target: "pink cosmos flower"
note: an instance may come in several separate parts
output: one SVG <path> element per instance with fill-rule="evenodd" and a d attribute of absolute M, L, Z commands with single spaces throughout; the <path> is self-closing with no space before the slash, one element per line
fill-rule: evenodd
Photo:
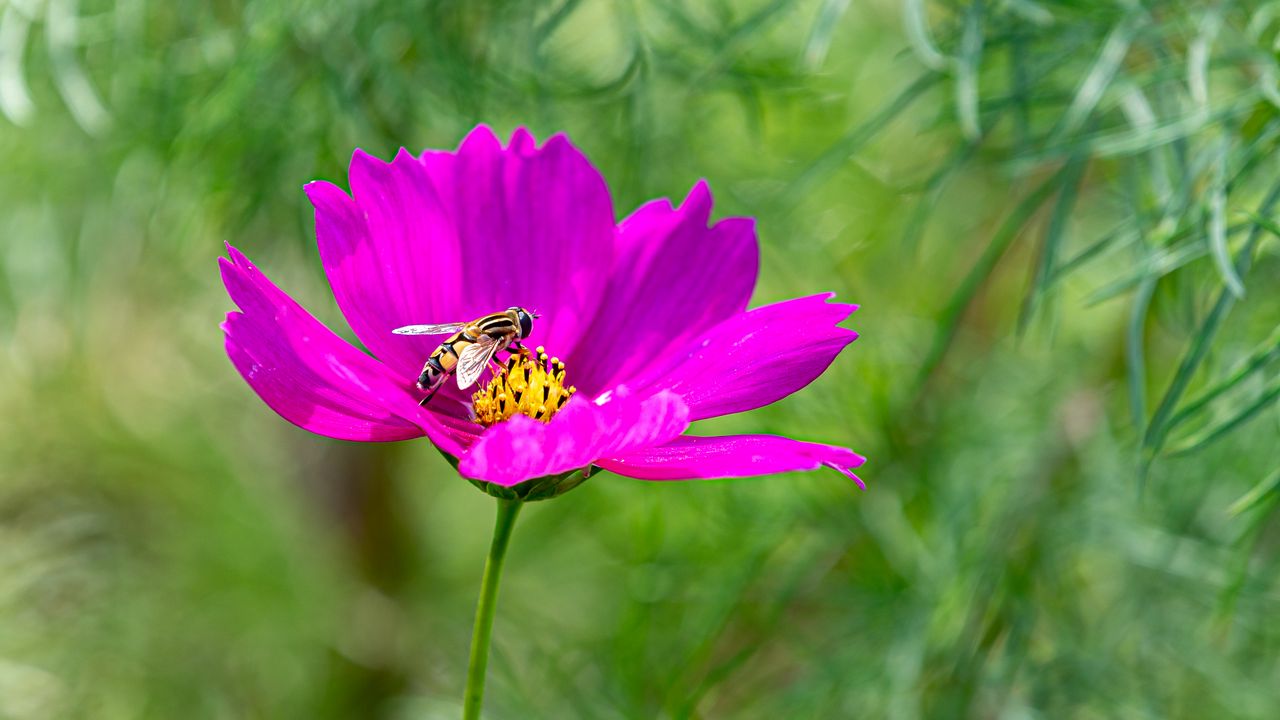
<path fill-rule="evenodd" d="M 846 448 L 768 435 L 696 436 L 684 434 L 691 421 L 751 410 L 792 394 L 817 378 L 858 334 L 836 326 L 857 308 L 818 294 L 747 310 L 758 271 L 758 247 L 751 218 L 730 218 L 708 225 L 713 199 L 705 182 L 698 182 L 678 208 L 666 200 L 648 202 L 618 224 L 606 183 L 589 161 L 561 134 L 538 147 L 529 132 L 517 129 L 506 148 L 488 127 L 478 126 L 454 152 L 429 150 L 418 157 L 403 150 L 388 164 L 357 149 L 349 166 L 350 195 L 327 181 L 305 186 L 315 211 L 320 256 L 339 308 L 370 355 L 339 338 L 275 285 L 234 246 L 220 263 L 224 286 L 241 311 L 229 313 L 224 324 L 226 353 L 262 400 L 287 420 L 316 434 L 345 440 L 388 441 L 426 436 L 480 486 L 508 488 L 595 467 L 647 480 L 739 477 L 830 467 L 849 475 L 865 459 Z M 452 381 L 424 407 L 414 381 L 442 337 L 396 335 L 392 329 L 411 324 L 467 321 L 515 305 L 540 312 L 530 340 L 564 365 L 527 367 L 562 394 L 578 390 L 546 423 L 515 411 L 486 427 L 476 420 L 480 394 L 504 392 L 505 373 L 463 392 Z"/>

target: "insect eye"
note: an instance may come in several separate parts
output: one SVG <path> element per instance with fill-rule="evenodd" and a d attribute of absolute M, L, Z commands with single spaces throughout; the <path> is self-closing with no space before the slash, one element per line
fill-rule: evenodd
<path fill-rule="evenodd" d="M 521 309 L 518 312 L 521 335 L 523 337 L 527 337 L 531 334 L 533 318 L 527 312 Z"/>

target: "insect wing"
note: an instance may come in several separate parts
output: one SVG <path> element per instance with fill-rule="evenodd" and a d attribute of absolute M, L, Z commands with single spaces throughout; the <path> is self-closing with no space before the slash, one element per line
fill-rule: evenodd
<path fill-rule="evenodd" d="M 499 346 L 498 341 L 486 338 L 478 342 L 467 346 L 460 354 L 456 370 L 456 375 L 459 388 L 466 389 L 472 385 L 478 380 Z"/>
<path fill-rule="evenodd" d="M 394 334 L 405 335 L 430 335 L 449 334 L 457 332 L 465 326 L 465 323 L 447 323 L 443 324 L 432 324 L 410 325 L 397 328 L 392 331 Z"/>

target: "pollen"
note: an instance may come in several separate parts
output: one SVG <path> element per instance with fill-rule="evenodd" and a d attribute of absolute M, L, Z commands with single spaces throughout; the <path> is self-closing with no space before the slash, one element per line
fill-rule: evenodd
<path fill-rule="evenodd" d="M 576 391 L 576 387 L 564 385 L 565 364 L 557 358 L 548 356 L 543 347 L 539 347 L 531 354 L 527 349 L 511 356 L 501 371 L 497 372 L 487 385 L 473 395 L 474 421 L 487 427 L 509 419 L 516 414 L 522 414 L 542 422 L 549 422 Z"/>

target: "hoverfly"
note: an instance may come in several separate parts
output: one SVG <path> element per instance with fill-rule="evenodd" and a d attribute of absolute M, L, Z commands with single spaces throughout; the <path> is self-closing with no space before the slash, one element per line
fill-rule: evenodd
<path fill-rule="evenodd" d="M 521 349 L 521 341 L 530 335 L 533 320 L 540 316 L 521 307 L 511 307 L 505 311 L 487 315 L 467 323 L 455 323 L 412 325 L 396 328 L 391 332 L 403 335 L 434 335 L 452 333 L 450 337 L 440 344 L 428 358 L 417 381 L 417 386 L 428 394 L 419 404 L 428 402 L 451 374 L 456 374 L 458 386 L 465 389 L 476 383 L 496 352 L 513 347 Z"/>

